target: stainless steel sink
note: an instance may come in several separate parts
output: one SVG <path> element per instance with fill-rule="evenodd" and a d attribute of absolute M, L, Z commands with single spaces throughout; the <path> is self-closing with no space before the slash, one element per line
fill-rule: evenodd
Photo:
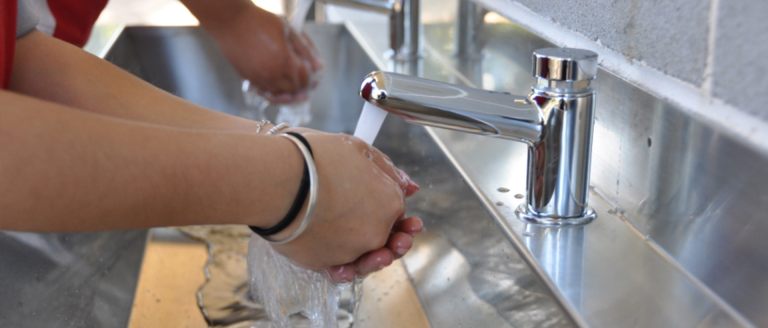
<path fill-rule="evenodd" d="M 620 326 L 752 326 L 767 322 L 764 278 L 767 258 L 762 217 L 766 182 L 764 149 L 753 149 L 721 125 L 698 118 L 667 99 L 661 99 L 602 69 L 596 86 L 599 94 L 590 200 L 601 218 L 584 228 L 555 230 L 529 225 L 515 219 L 512 210 L 524 196 L 525 147 L 498 140 L 406 125 L 396 119 L 388 120 L 376 145 L 387 152 L 424 187 L 409 203 L 411 211 L 425 218 L 427 230 L 403 260 L 366 280 L 359 327 L 397 327 Z M 132 326 L 202 326 L 206 324 L 196 304 L 195 291 L 205 280 L 202 269 L 207 257 L 205 247 L 171 229 L 152 230 L 142 264 L 146 232 L 118 232 L 95 234 L 30 234 L 0 233 L 0 326 L 88 326 L 111 327 Z M 279 108 L 261 111 L 244 103 L 240 80 L 202 31 L 194 28 L 125 28 L 107 57 L 117 64 L 160 87 L 202 105 L 249 118 L 276 118 Z M 483 57 L 453 58 L 456 32 L 445 16 L 432 14 L 451 12 L 451 1 L 424 0 L 424 54 L 420 65 L 408 68 L 411 73 L 431 79 L 501 91 L 527 92 L 516 88 L 530 85 L 528 67 L 531 50 L 552 45 L 521 27 L 492 17 L 485 25 Z M 356 96 L 361 78 L 372 69 L 386 70 L 386 17 L 329 7 L 322 18 L 344 22 L 345 26 L 311 25 L 307 27 L 327 65 L 322 82 L 312 99 L 312 118 L 306 126 L 329 131 L 351 132 L 362 102 Z M 244 282 L 245 268 L 234 279 Z M 137 296 L 131 309 L 134 288 Z M 183 324 L 172 320 L 187 318 Z"/>
<path fill-rule="evenodd" d="M 418 238 L 412 251 L 403 259 L 404 269 L 399 284 L 408 284 L 418 297 L 419 305 L 431 325 L 438 327 L 554 327 L 575 325 L 573 320 L 556 300 L 547 286 L 531 269 L 515 250 L 475 195 L 430 136 L 420 127 L 406 124 L 396 119 L 387 119 L 375 145 L 390 155 L 395 162 L 423 186 L 423 190 L 408 201 L 409 211 L 424 218 L 427 231 Z M 267 109 L 264 113 L 245 104 L 241 88 L 241 80 L 221 56 L 203 32 L 192 27 L 132 27 L 125 30 L 106 58 L 161 88 L 199 104 L 225 112 L 252 118 L 275 118 L 278 108 Z M 325 64 L 321 82 L 311 99 L 311 121 L 304 126 L 334 132 L 352 132 L 362 104 L 357 92 L 363 76 L 377 67 L 342 25 L 311 25 L 306 29 L 317 45 Z M 374 276 L 366 283 L 376 285 L 378 279 Z"/>
<path fill-rule="evenodd" d="M 146 231 L 128 231 L 122 232 L 55 234 L 0 232 L 0 327 L 124 327 L 128 321 L 138 274 L 146 239 Z"/>

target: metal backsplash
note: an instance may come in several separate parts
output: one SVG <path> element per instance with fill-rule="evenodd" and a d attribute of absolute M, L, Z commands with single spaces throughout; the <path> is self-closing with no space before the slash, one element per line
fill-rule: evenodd
<path fill-rule="evenodd" d="M 763 325 L 768 324 L 768 283 L 764 283 L 768 270 L 768 239 L 763 237 L 768 231 L 768 159 L 763 150 L 751 148 L 724 129 L 707 124 L 665 101 L 661 100 L 605 71 L 601 71 L 595 85 L 598 94 L 591 176 L 593 188 L 615 207 L 603 220 L 626 220 L 642 235 L 668 255 L 685 271 L 750 321 Z M 505 28 L 503 23 L 488 29 L 487 58 L 500 57 L 527 64 L 530 54 L 540 43 L 529 41 L 536 38 L 519 29 Z M 496 86 L 503 91 L 505 85 Z M 490 67 L 486 71 L 498 71 Z"/>
<path fill-rule="evenodd" d="M 525 147 L 513 143 L 435 129 L 430 132 L 470 183 L 514 243 L 535 263 L 574 312 L 588 324 L 598 326 L 677 326 L 768 325 L 768 282 L 768 239 L 760 237 L 768 232 L 768 157 L 765 150 L 752 148 L 727 129 L 709 124 L 667 101 L 662 100 L 602 69 L 595 84 L 598 95 L 592 162 L 592 202 L 599 214 L 595 222 L 583 228 L 568 230 L 543 229 L 521 223 L 511 214 L 524 190 Z M 457 35 L 454 20 L 446 22 L 442 19 L 439 23 L 424 18 L 424 59 L 412 73 L 428 78 L 516 93 L 526 92 L 532 83 L 530 75 L 531 54 L 534 49 L 549 46 L 548 42 L 499 17 L 484 26 L 477 39 L 482 55 L 461 60 L 454 56 Z M 378 38 L 382 28 L 369 17 L 355 19 L 342 15 L 352 31 L 378 63 L 387 63 L 381 55 L 387 48 Z M 424 9 L 435 8 L 440 1 L 424 0 Z M 499 193 L 499 186 L 511 189 L 509 193 Z M 443 6 L 440 11 L 457 10 Z"/>

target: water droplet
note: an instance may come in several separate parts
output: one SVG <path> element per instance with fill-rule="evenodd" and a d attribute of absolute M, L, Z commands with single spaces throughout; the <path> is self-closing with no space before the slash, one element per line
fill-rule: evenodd
<path fill-rule="evenodd" d="M 499 201 L 498 201 L 494 204 L 497 206 L 503 206 L 504 204 L 503 202 Z"/>
<path fill-rule="evenodd" d="M 510 191 L 510 189 L 505 187 L 499 187 L 497 190 L 497 191 L 502 193 L 506 193 Z"/>
<path fill-rule="evenodd" d="M 519 194 L 515 194 L 514 197 L 514 198 L 519 199 L 523 199 L 525 196 L 523 194 L 517 193 Z"/>

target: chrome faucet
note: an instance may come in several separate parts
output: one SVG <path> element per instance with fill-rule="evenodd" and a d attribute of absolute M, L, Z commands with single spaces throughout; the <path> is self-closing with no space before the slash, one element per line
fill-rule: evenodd
<path fill-rule="evenodd" d="M 392 58 L 396 60 L 403 61 L 413 60 L 418 58 L 420 49 L 419 42 L 419 29 L 420 19 L 419 0 L 316 0 L 324 3 L 356 8 L 383 13 L 389 15 L 389 29 L 390 46 L 392 53 Z"/>
<path fill-rule="evenodd" d="M 482 40 L 481 33 L 484 23 L 484 18 L 488 11 L 471 0 L 459 0 L 458 5 L 458 11 L 459 15 L 456 19 L 456 34 L 455 53 L 458 58 L 463 59 L 471 59 L 481 57 Z"/>
<path fill-rule="evenodd" d="M 551 225 L 583 224 L 592 221 L 597 215 L 587 204 L 592 133 L 595 105 L 595 93 L 590 85 L 597 72 L 597 54 L 588 50 L 564 48 L 537 49 L 533 54 L 533 73 L 536 81 L 529 96 L 517 96 L 506 93 L 470 88 L 393 73 L 373 72 L 364 79 L 360 93 L 365 100 L 409 122 L 520 141 L 529 145 L 526 202 L 516 210 L 517 216 L 525 221 Z"/>

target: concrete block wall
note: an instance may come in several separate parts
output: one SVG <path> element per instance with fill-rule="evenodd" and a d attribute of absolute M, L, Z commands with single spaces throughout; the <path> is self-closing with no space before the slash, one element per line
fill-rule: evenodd
<path fill-rule="evenodd" d="M 582 34 L 589 38 L 634 60 L 638 60 L 662 72 L 700 88 L 703 94 L 721 99 L 725 102 L 768 122 L 768 1 L 764 0 L 508 0 L 517 2 L 567 28 Z"/>
<path fill-rule="evenodd" d="M 714 57 L 713 82 L 713 92 L 715 96 L 735 105 L 740 108 L 759 115 L 768 122 L 768 1 L 762 0 L 721 0 L 718 11 Z"/>

